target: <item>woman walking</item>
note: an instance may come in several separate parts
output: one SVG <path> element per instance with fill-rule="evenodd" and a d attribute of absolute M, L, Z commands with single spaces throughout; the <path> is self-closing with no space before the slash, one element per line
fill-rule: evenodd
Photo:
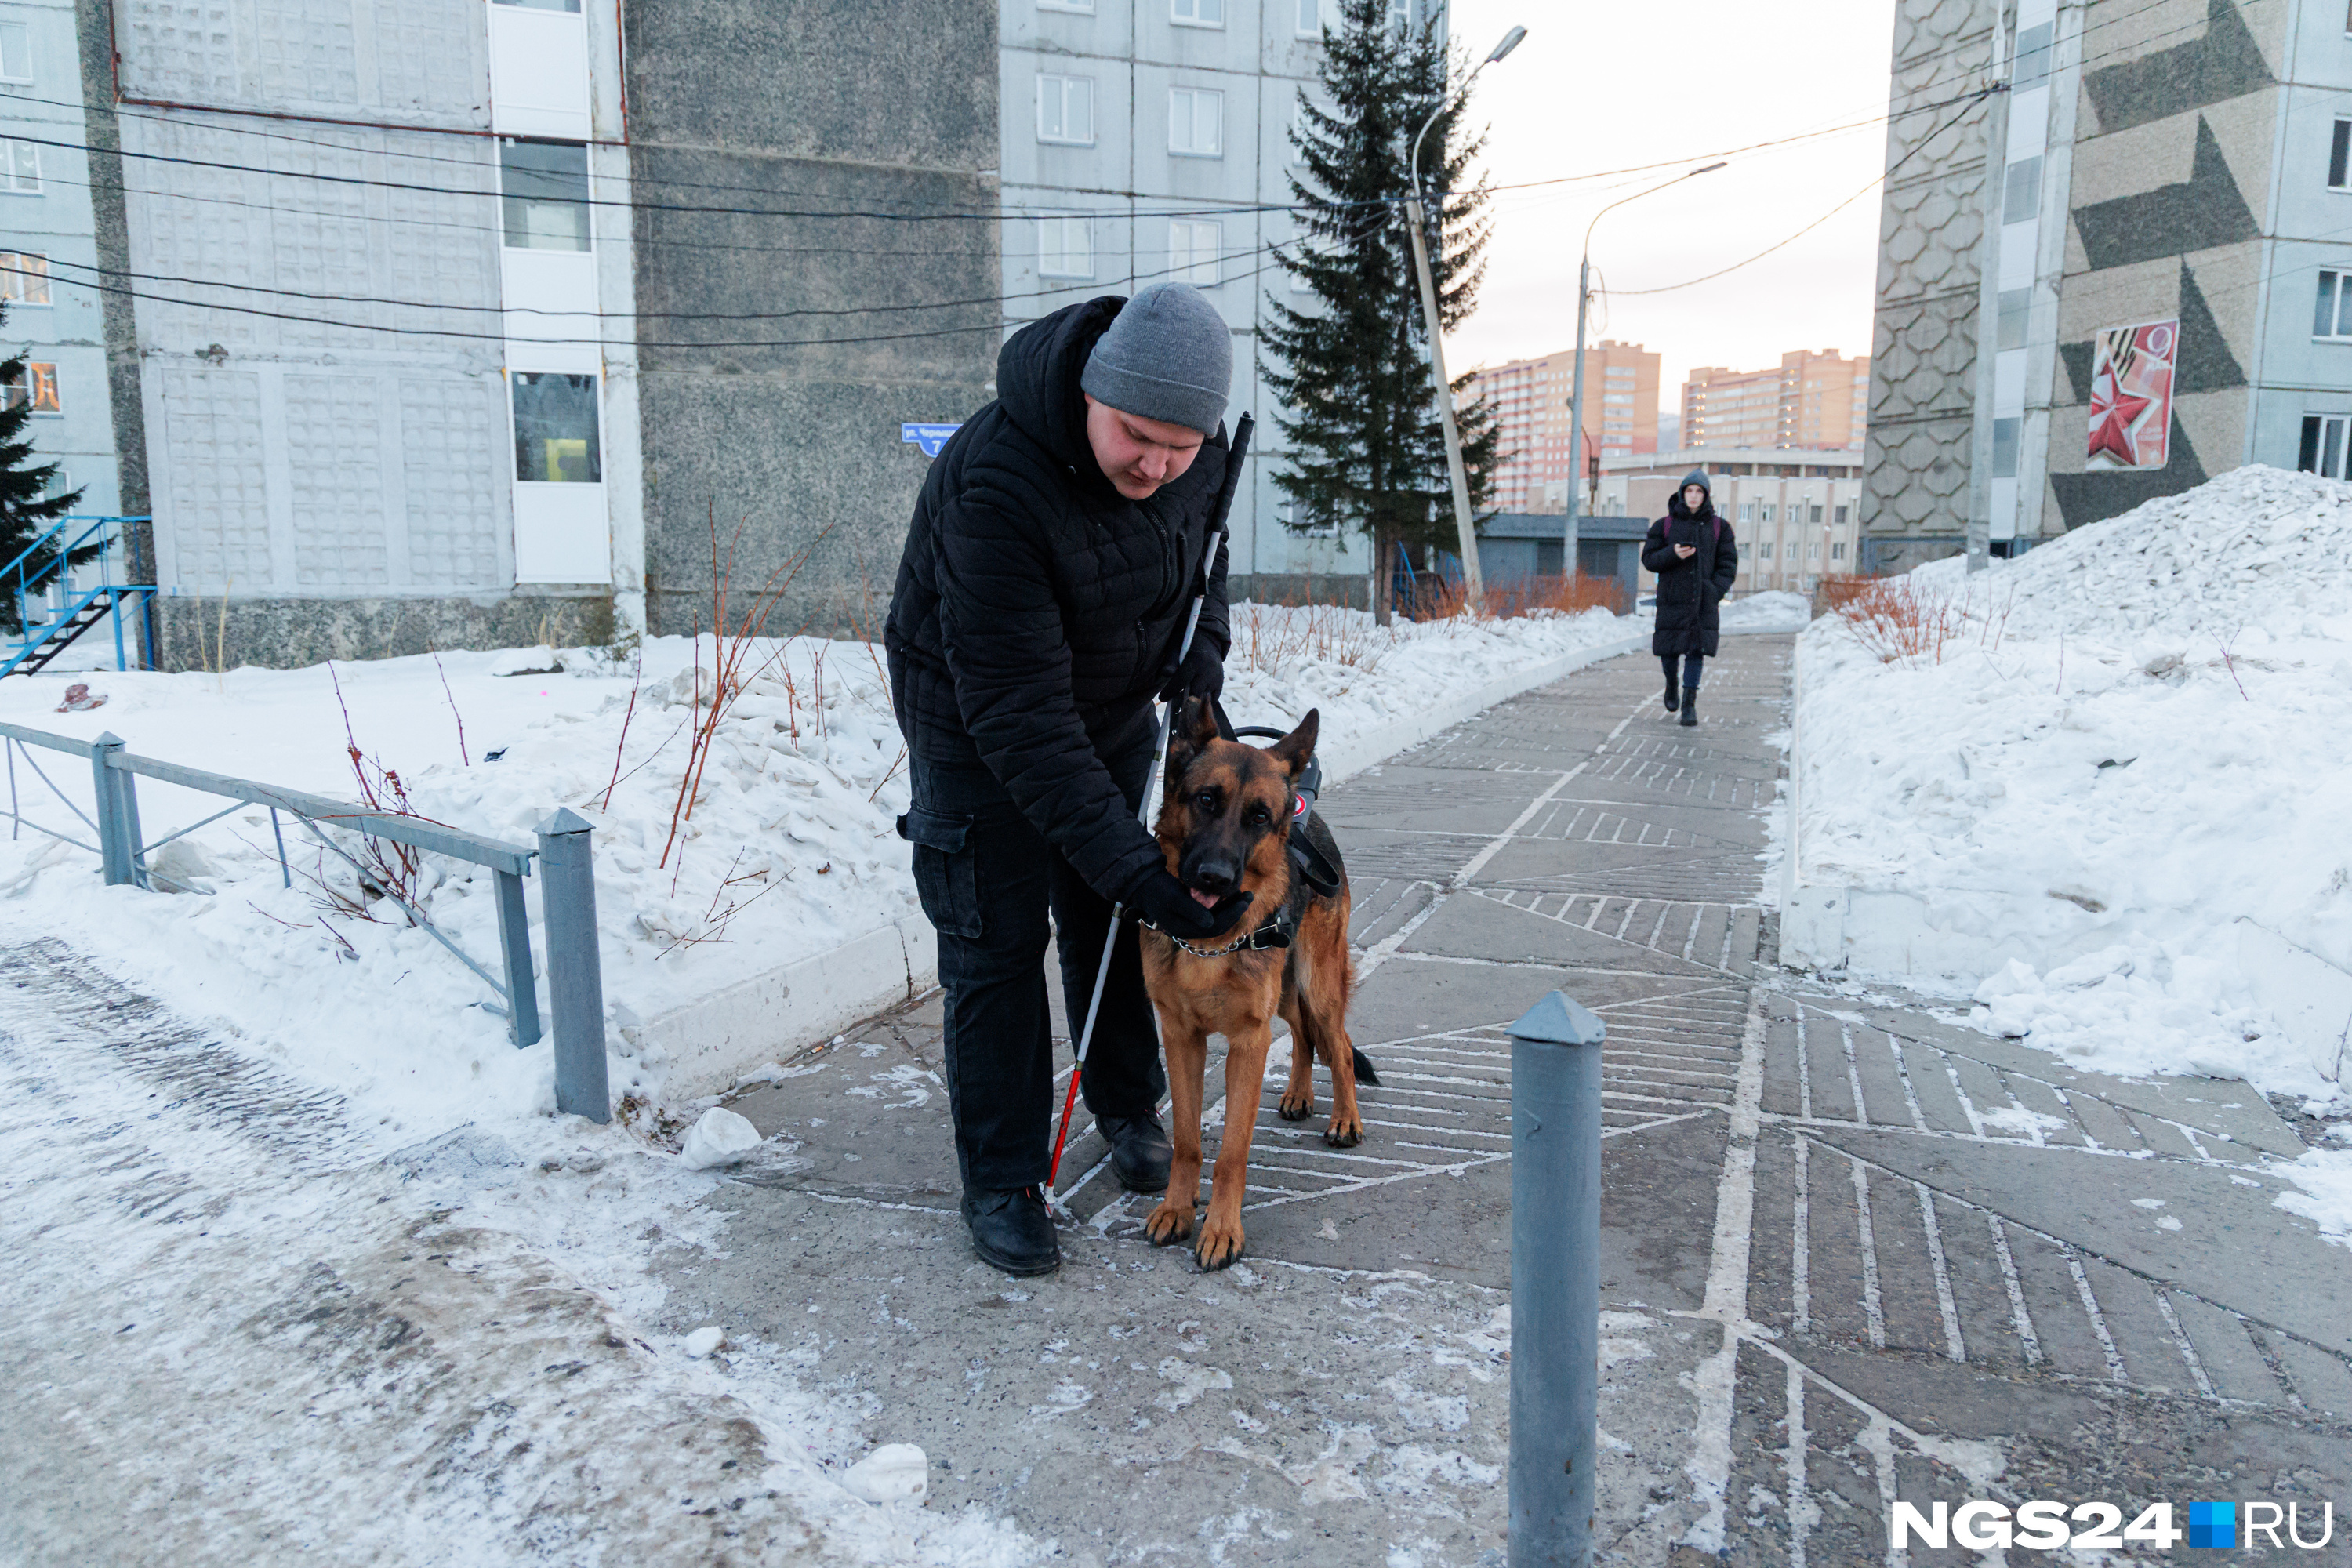
<path fill-rule="evenodd" d="M 1738 569 L 1737 543 L 1732 530 L 1712 508 L 1710 481 L 1703 469 L 1693 469 L 1669 503 L 1668 515 L 1651 525 L 1642 555 L 1643 565 L 1657 577 L 1653 650 L 1662 660 L 1665 681 L 1664 706 L 1669 713 L 1679 711 L 1681 726 L 1696 726 L 1696 699 L 1701 684 L 1704 658 L 1717 652 L 1719 631 L 1718 604 L 1733 584 Z"/>

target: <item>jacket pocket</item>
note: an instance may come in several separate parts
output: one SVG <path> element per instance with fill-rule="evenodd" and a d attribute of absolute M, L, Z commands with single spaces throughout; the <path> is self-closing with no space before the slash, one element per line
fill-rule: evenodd
<path fill-rule="evenodd" d="M 918 808 L 897 817 L 897 833 L 913 845 L 913 870 L 920 905 L 938 932 L 970 939 L 982 936 L 983 925 L 977 875 L 976 852 L 969 843 L 973 816 L 939 813 Z"/>

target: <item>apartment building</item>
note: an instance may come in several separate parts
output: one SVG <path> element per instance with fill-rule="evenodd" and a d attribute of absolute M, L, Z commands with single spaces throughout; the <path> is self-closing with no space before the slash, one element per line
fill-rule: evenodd
<path fill-rule="evenodd" d="M 1562 512 L 1570 472 L 1570 409 L 1575 356 L 1571 350 L 1547 356 L 1518 360 L 1475 371 L 1474 386 L 1496 410 L 1506 460 L 1497 475 L 1496 508 L 1504 512 Z M 1637 345 L 1606 340 L 1586 351 L 1585 423 L 1588 475 L 1591 459 L 1654 453 L 1658 449 L 1660 355 Z"/>
<path fill-rule="evenodd" d="M 0 358 L 24 351 L 29 361 L 23 379 L 0 389 L 12 406 L 30 404 L 34 416 L 26 430 L 38 459 L 61 465 L 56 489 L 83 491 L 76 511 L 105 516 L 120 513 L 121 499 L 106 352 L 106 296 L 96 287 L 97 240 L 85 137 L 75 8 L 70 0 L 13 0 L 0 8 L 0 300 L 5 301 L 5 324 L 0 324 Z"/>
<path fill-rule="evenodd" d="M 1682 435 L 1685 446 L 1750 447 L 1776 447 L 1831 450 L 1861 446 L 1866 420 L 1869 358 L 1846 359 L 1834 349 L 1814 352 L 1801 350 L 1783 353 L 1779 366 L 1747 372 L 1704 366 L 1689 372 L 1682 390 Z"/>
<path fill-rule="evenodd" d="M 595 642 L 708 626 L 711 591 L 727 575 L 740 605 L 789 561 L 804 563 L 772 627 L 833 626 L 890 566 L 924 470 L 901 422 L 959 417 L 987 398 L 998 334 L 994 19 L 939 16 L 909 0 L 784 16 L 751 1 L 418 0 L 398 6 L 289 6 L 272 0 L 135 0 L 80 8 L 6 0 L 0 21 L 56 16 L 93 112 L 61 141 L 89 143 L 96 265 L 123 276 L 174 280 L 102 310 L 121 510 L 149 512 L 161 662 L 288 663 L 538 641 Z M 61 347 L 57 394 L 67 407 L 102 401 Z M 880 307 L 898 330 L 883 335 L 840 322 Z"/>
<path fill-rule="evenodd" d="M 1736 595 L 1775 588 L 1810 594 L 1822 577 L 1859 571 L 1864 459 L 1861 451 L 1814 452 L 1779 447 L 1696 447 L 1644 459 L 1603 458 L 1599 486 L 1600 511 L 1654 520 L 1665 514 L 1668 501 L 1690 468 L 1704 468 L 1712 479 L 1714 504 L 1734 529 L 1740 549 L 1740 571 L 1733 591 Z M 1645 573 L 1638 579 L 1644 595 L 1654 589 L 1654 576 Z"/>
<path fill-rule="evenodd" d="M 1234 334 L 1233 412 L 1256 415 L 1250 473 L 1232 512 L 1234 577 L 1281 583 L 1365 573 L 1365 541 L 1336 527 L 1293 530 L 1291 504 L 1273 483 L 1285 452 L 1276 405 L 1265 384 L 1259 326 L 1274 300 L 1295 305 L 1300 298 L 1268 250 L 1296 237 L 1287 215 L 1296 155 L 1289 140 L 1301 92 L 1315 89 L 1327 11 L 1321 0 L 1000 0 L 998 14 L 1003 221 L 1002 230 L 1005 332 L 1073 302 L 1170 278 L 1195 284 L 1214 302 Z M 1418 25 L 1418 7 L 1399 2 L 1392 9 L 1400 23 Z"/>
<path fill-rule="evenodd" d="M 1898 9 L 1874 361 L 1865 529 L 1874 560 L 1896 568 L 1959 551 L 1973 519 L 2004 555 L 2251 461 L 2344 476 L 2352 412 L 2352 249 L 2343 242 L 2352 184 L 2352 32 L 2342 0 L 2222 0 L 2156 7 L 2054 0 L 1902 0 Z M 2005 80 L 2010 91 L 1950 128 L 1916 108 L 1979 80 Z"/>

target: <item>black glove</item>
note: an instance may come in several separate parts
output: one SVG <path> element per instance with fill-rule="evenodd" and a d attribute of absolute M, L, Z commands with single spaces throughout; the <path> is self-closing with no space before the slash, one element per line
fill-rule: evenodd
<path fill-rule="evenodd" d="M 1158 694 L 1161 701 L 1174 702 L 1186 695 L 1212 701 L 1221 694 L 1223 683 L 1223 656 L 1204 639 L 1196 638 L 1192 647 Z"/>
<path fill-rule="evenodd" d="M 1139 880 L 1123 902 L 1148 924 L 1170 935 L 1197 942 L 1219 937 L 1232 931 L 1246 914 L 1255 898 L 1247 893 L 1231 893 L 1213 906 L 1202 906 L 1176 877 L 1156 867 Z"/>

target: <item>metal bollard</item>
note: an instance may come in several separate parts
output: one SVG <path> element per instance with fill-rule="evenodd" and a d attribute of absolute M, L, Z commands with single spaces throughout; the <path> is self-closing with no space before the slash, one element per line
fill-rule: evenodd
<path fill-rule="evenodd" d="M 1511 1026 L 1513 1151 L 1509 1525 L 1509 1568 L 1588 1568 L 1591 1562 L 1596 1490 L 1600 1196 L 1603 1020 L 1562 993 L 1553 992 Z"/>
<path fill-rule="evenodd" d="M 539 826 L 538 831 L 559 1110 L 604 1123 L 611 1118 L 590 824 L 569 808 L 560 808 Z"/>

